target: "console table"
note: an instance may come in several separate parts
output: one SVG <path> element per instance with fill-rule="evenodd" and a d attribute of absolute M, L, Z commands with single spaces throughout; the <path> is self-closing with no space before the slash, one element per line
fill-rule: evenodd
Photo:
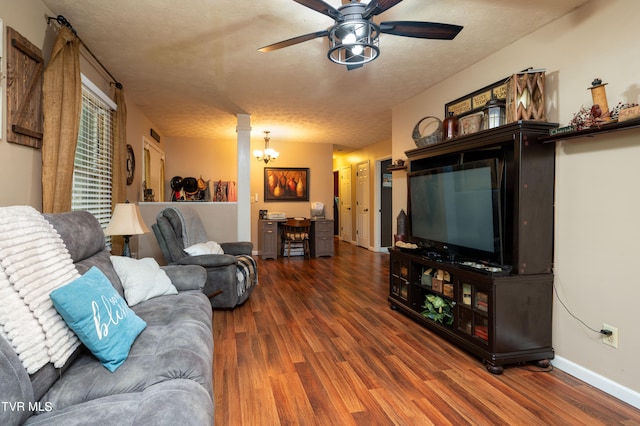
<path fill-rule="evenodd" d="M 259 253 L 262 259 L 275 259 L 279 256 L 281 240 L 280 225 L 286 222 L 286 220 L 276 220 L 260 219 L 258 222 L 258 247 Z M 311 257 L 333 256 L 334 252 L 333 243 L 333 220 L 329 219 L 311 219 L 310 248 Z"/>

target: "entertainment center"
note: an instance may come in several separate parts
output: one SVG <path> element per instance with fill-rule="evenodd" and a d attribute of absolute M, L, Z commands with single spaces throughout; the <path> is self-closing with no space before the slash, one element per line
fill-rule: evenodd
<path fill-rule="evenodd" d="M 558 124 L 532 121 L 520 121 L 408 151 L 408 242 L 416 244 L 417 249 L 395 247 L 391 251 L 389 306 L 406 314 L 448 340 L 480 358 L 491 373 L 502 374 L 505 365 L 536 361 L 542 367 L 554 356 L 551 338 L 552 317 L 554 189 L 555 145 L 539 142 Z"/>

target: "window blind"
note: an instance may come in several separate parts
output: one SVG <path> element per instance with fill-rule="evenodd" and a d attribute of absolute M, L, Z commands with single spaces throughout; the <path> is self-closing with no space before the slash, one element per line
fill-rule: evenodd
<path fill-rule="evenodd" d="M 113 141 L 113 109 L 104 101 L 92 91 L 83 85 L 81 118 L 74 165 L 72 197 L 72 210 L 85 210 L 91 212 L 105 229 L 111 218 Z"/>

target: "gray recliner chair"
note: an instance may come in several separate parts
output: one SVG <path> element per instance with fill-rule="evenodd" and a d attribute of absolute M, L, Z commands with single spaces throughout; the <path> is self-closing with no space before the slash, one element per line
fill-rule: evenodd
<path fill-rule="evenodd" d="M 203 254 L 191 256 L 184 249 L 196 244 L 211 241 L 208 236 L 200 219 L 196 212 L 187 206 L 178 208 L 170 207 L 163 210 L 158 214 L 152 228 L 167 264 L 172 265 L 198 265 L 204 267 L 207 272 L 207 280 L 202 290 L 209 298 L 213 309 L 232 309 L 246 301 L 257 283 L 257 270 L 255 261 L 251 256 L 253 246 L 252 242 L 223 242 L 219 243 L 225 254 Z"/>

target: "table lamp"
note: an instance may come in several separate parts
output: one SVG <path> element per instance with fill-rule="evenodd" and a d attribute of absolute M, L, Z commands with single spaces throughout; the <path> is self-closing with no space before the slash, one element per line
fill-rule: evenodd
<path fill-rule="evenodd" d="M 150 232 L 149 228 L 146 226 L 141 216 L 137 205 L 127 202 L 116 204 L 110 223 L 104 231 L 105 235 L 121 235 L 124 239 L 124 244 L 122 256 L 131 257 L 131 253 L 129 247 L 129 238 L 133 235 L 138 235 Z"/>

